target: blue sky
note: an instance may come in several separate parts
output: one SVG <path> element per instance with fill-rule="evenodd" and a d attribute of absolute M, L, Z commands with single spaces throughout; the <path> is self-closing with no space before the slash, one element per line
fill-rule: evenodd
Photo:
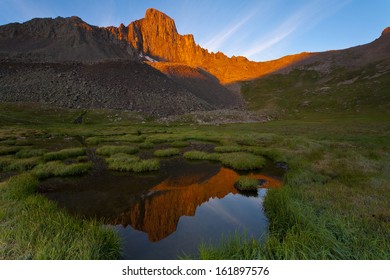
<path fill-rule="evenodd" d="M 121 23 L 127 24 L 143 17 L 146 9 L 152 7 L 158 9 L 173 18 L 180 34 L 193 34 L 197 43 L 211 51 L 221 51 L 229 56 L 236 55 L 242 55 L 256 61 L 262 61 L 274 59 L 290 54 L 299 53 L 305 51 L 321 51 L 346 48 L 370 42 L 379 37 L 384 28 L 390 26 L 390 0 L 224 0 L 107 0 L 103 1 L 97 0 L 0 0 L 0 25 L 12 22 L 23 22 L 35 17 L 52 17 L 77 15 L 89 24 L 101 26 L 117 26 Z"/>

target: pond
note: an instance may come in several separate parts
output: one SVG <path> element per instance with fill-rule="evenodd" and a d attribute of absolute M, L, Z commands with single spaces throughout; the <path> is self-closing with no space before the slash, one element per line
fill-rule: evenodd
<path fill-rule="evenodd" d="M 267 233 L 267 220 L 262 207 L 263 199 L 266 193 L 266 188 L 260 188 L 258 192 L 250 195 L 241 193 L 233 186 L 240 174 L 217 163 L 205 161 L 188 161 L 179 157 L 161 161 L 161 171 L 136 175 L 132 173 L 120 173 L 103 170 L 96 171 L 87 176 L 76 178 L 56 178 L 47 180 L 40 186 L 40 192 L 51 200 L 55 201 L 69 212 L 87 218 L 95 218 L 103 220 L 106 225 L 116 230 L 122 240 L 122 258 L 127 259 L 175 259 L 179 256 L 189 255 L 196 257 L 198 253 L 198 247 L 203 242 L 217 244 L 222 237 L 237 232 L 246 234 L 251 237 L 258 238 L 264 237 Z M 282 172 L 269 163 L 261 173 L 247 173 L 244 175 L 268 181 L 264 187 L 276 187 L 280 185 L 279 179 Z"/>

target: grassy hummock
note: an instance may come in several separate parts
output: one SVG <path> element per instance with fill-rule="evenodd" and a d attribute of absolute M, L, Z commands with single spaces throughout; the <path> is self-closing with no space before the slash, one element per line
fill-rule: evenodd
<path fill-rule="evenodd" d="M 195 151 L 189 151 L 184 153 L 184 158 L 194 160 L 206 160 L 219 161 L 225 166 L 238 170 L 250 170 L 259 169 L 263 167 L 266 162 L 265 158 L 261 156 L 257 156 L 249 153 L 241 152 L 219 153 L 209 153 L 193 150 Z"/>
<path fill-rule="evenodd" d="M 41 178 L 58 177 L 72 176 L 85 174 L 85 173 L 89 172 L 90 168 L 92 167 L 92 163 L 82 163 L 66 164 L 60 161 L 51 161 L 46 163 L 37 165 L 31 172 L 36 176 L 41 179 Z"/>
<path fill-rule="evenodd" d="M 141 160 L 134 163 L 132 171 L 135 172 L 142 172 L 155 171 L 160 169 L 160 164 L 158 160 L 156 159 L 147 159 L 145 160 Z"/>
<path fill-rule="evenodd" d="M 248 153 L 240 152 L 231 152 L 233 153 L 220 154 L 218 157 L 222 164 L 228 167 L 238 170 L 250 170 L 259 169 L 263 167 L 265 165 L 266 161 L 264 157 L 260 156 L 256 156 Z"/>
<path fill-rule="evenodd" d="M 108 169 L 118 171 L 132 171 L 133 165 L 135 162 L 139 161 L 139 157 L 136 156 L 123 153 L 117 153 L 119 154 L 115 154 L 105 160 L 108 166 Z"/>
<path fill-rule="evenodd" d="M 146 141 L 144 142 L 140 144 L 139 143 L 139 148 L 142 149 L 150 149 L 154 148 L 155 145 L 151 142 Z"/>
<path fill-rule="evenodd" d="M 86 152 L 85 148 L 67 148 L 69 149 L 65 149 L 58 151 L 54 152 L 50 152 L 43 155 L 43 158 L 45 161 L 62 160 L 69 158 L 72 158 L 84 155 L 86 154 Z"/>
<path fill-rule="evenodd" d="M 106 159 L 107 165 L 108 165 L 108 169 L 116 171 L 129 172 L 140 172 L 155 171 L 160 169 L 160 165 L 158 159 L 151 159 L 141 160 L 139 157 L 122 153 L 120 154 L 116 154 Z"/>
<path fill-rule="evenodd" d="M 192 150 L 194 151 L 189 151 L 184 153 L 183 156 L 184 158 L 192 160 L 218 160 L 218 156 L 216 154 L 208 153 L 202 151 Z"/>
<path fill-rule="evenodd" d="M 259 187 L 259 183 L 258 179 L 245 176 L 240 176 L 238 179 L 234 184 L 237 189 L 243 191 L 257 191 L 258 187 Z"/>
<path fill-rule="evenodd" d="M 159 157 L 166 157 L 175 156 L 180 154 L 180 150 L 176 148 L 169 148 L 167 149 L 157 150 L 154 152 L 154 156 Z"/>
<path fill-rule="evenodd" d="M 241 152 L 245 151 L 245 148 L 240 146 L 218 146 L 214 148 L 214 151 L 218 153 L 228 153 L 237 152 Z"/>
<path fill-rule="evenodd" d="M 171 147 L 180 148 L 186 147 L 190 144 L 186 141 L 181 141 L 177 140 L 179 141 L 172 141 L 174 142 L 170 143 Z"/>
<path fill-rule="evenodd" d="M 16 158 L 12 156 L 7 156 L 5 157 L 0 157 L 0 171 L 16 171 L 20 172 L 23 171 L 30 170 L 41 162 L 41 158 L 39 157 L 25 158 Z"/>
<path fill-rule="evenodd" d="M 21 148 L 16 146 L 0 146 L 0 156 L 3 155 L 8 155 L 17 153 Z"/>
<path fill-rule="evenodd" d="M 112 155 L 121 153 L 122 154 L 134 154 L 138 153 L 139 149 L 137 147 L 131 146 L 122 145 L 118 146 L 110 146 L 106 145 L 108 146 L 103 146 L 98 148 L 96 151 L 97 154 L 104 156 L 110 156 Z"/>
<path fill-rule="evenodd" d="M 34 194 L 38 186 L 39 182 L 37 178 L 31 174 L 27 173 L 25 173 L 10 178 L 6 183 L 5 193 L 7 197 L 16 200 L 20 200 L 25 198 L 30 195 Z"/>
<path fill-rule="evenodd" d="M 19 151 L 14 155 L 18 158 L 25 158 L 38 157 L 43 155 L 46 151 L 47 150 L 41 149 L 23 149 Z"/>

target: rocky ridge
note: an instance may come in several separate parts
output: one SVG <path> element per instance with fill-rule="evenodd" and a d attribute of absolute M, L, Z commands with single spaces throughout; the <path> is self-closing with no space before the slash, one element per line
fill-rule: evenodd
<path fill-rule="evenodd" d="M 380 37 L 372 43 L 343 50 L 314 53 L 301 53 L 266 62 L 254 62 L 242 57 L 228 57 L 222 53 L 211 53 L 197 45 L 192 35 L 179 35 L 174 20 L 165 14 L 154 9 L 148 9 L 144 18 L 133 22 L 126 26 L 122 24 L 118 27 L 100 27 L 89 25 L 77 17 L 48 19 L 34 19 L 22 24 L 12 23 L 0 27 L 0 102 L 40 102 L 72 108 L 108 108 L 132 110 L 160 117 L 175 115 L 205 110 L 220 110 L 241 108 L 243 103 L 238 82 L 253 80 L 271 73 L 287 73 L 294 69 L 314 70 L 325 75 L 337 67 L 363 67 L 390 57 L 390 28 L 385 29 Z"/>

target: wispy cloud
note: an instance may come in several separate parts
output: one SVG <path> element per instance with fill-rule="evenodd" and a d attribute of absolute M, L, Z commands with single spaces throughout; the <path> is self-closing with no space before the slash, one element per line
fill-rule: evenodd
<path fill-rule="evenodd" d="M 240 21 L 231 25 L 231 26 L 227 28 L 218 34 L 212 39 L 204 44 L 204 47 L 208 49 L 215 50 L 220 49 L 223 44 L 238 31 L 239 31 L 244 24 L 245 24 L 256 15 L 256 13 L 252 13 Z"/>
<path fill-rule="evenodd" d="M 237 20 L 224 29 L 216 35 L 210 40 L 202 44 L 205 48 L 215 51 L 223 48 L 226 42 L 232 41 L 231 39 L 237 32 L 242 31 L 245 26 L 250 23 L 250 21 L 256 17 L 264 16 L 267 12 L 269 8 L 269 4 L 267 7 L 262 1 L 256 7 L 250 7 L 251 11 L 244 17 Z M 261 15 L 259 14 L 261 9 Z M 241 12 L 244 13 L 244 11 Z"/>
<path fill-rule="evenodd" d="M 301 29 L 307 30 L 313 27 L 326 18 L 335 13 L 351 1 L 352 0 L 336 1 L 325 1 L 317 0 L 319 1 L 314 1 L 297 11 L 269 33 L 259 39 L 241 54 L 247 57 L 251 58 L 255 55 L 272 47 L 280 43 L 296 32 Z"/>
<path fill-rule="evenodd" d="M 212 203 L 203 204 L 202 206 L 206 208 L 210 211 L 215 213 L 215 215 L 227 221 L 238 226 L 242 226 L 242 222 L 233 215 L 232 214 L 221 201 L 220 199 L 211 199 L 213 200 L 208 201 Z"/>

